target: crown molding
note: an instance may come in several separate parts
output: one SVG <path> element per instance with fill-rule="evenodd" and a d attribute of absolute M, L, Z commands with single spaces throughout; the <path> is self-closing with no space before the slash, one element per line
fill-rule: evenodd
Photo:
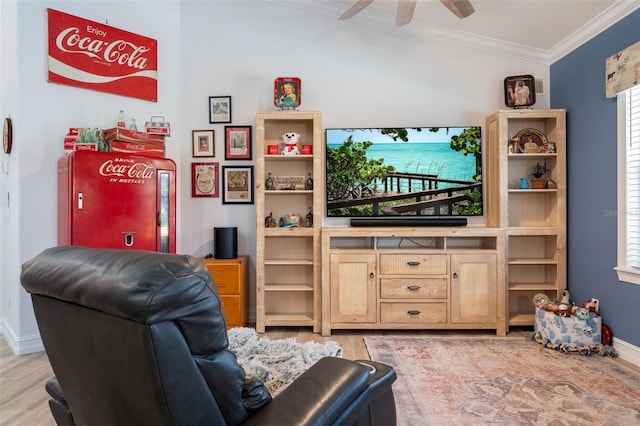
<path fill-rule="evenodd" d="M 549 64 L 555 62 L 577 48 L 619 21 L 640 8 L 640 1 L 636 0 L 622 0 L 609 8 L 604 12 L 552 48 L 549 53 Z"/>
<path fill-rule="evenodd" d="M 545 65 L 549 65 L 561 58 L 634 11 L 640 8 L 640 0 L 621 0 L 610 7 L 603 13 L 594 19 L 549 50 L 539 49 L 524 45 L 461 31 L 457 31 L 438 26 L 412 25 L 397 27 L 389 22 L 388 16 L 371 10 L 364 10 L 349 20 L 367 25 L 371 25 L 389 30 L 460 45 L 469 48 L 476 49 Z M 330 1 L 314 2 L 294 0 L 269 0 L 274 3 L 336 18 L 344 12 L 344 4 Z"/>

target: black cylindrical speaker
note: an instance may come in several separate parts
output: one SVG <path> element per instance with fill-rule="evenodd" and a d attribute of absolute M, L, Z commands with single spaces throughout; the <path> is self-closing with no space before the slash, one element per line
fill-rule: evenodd
<path fill-rule="evenodd" d="M 229 227 L 217 228 L 214 228 L 214 258 L 221 259 L 231 259 L 237 257 L 237 227 Z"/>

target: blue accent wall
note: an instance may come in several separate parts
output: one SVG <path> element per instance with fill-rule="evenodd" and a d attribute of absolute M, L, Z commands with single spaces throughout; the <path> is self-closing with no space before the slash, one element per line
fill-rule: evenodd
<path fill-rule="evenodd" d="M 581 303 L 592 297 L 600 300 L 600 309 L 603 320 L 611 329 L 613 336 L 640 347 L 640 286 L 619 281 L 614 270 L 617 260 L 617 98 L 605 98 L 605 59 L 640 40 L 640 10 L 637 10 L 553 64 L 550 69 L 550 104 L 552 108 L 565 108 L 567 113 L 567 218 L 568 288 L 575 303 Z"/>

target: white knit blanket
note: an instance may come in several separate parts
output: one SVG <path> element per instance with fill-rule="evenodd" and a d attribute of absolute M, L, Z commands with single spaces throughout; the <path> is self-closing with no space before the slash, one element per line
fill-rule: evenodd
<path fill-rule="evenodd" d="M 305 371 L 323 357 L 331 356 L 342 357 L 342 348 L 334 341 L 329 341 L 323 344 L 312 341 L 298 343 L 295 338 L 279 339 L 271 340 L 267 336 L 259 338 L 254 328 L 233 328 L 228 330 L 229 343 L 229 350 L 236 354 L 239 363 L 245 371 L 247 377 L 254 377 L 260 379 L 270 391 L 271 395 L 275 396 Z"/>

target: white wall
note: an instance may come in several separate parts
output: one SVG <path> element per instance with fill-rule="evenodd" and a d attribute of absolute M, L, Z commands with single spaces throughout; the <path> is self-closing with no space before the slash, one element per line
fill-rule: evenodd
<path fill-rule="evenodd" d="M 223 205 L 220 198 L 190 198 L 191 130 L 213 128 L 216 133 L 216 160 L 223 165 L 253 164 L 249 161 L 224 161 L 224 124 L 208 124 L 208 96 L 231 95 L 233 125 L 255 125 L 255 112 L 274 109 L 272 98 L 274 78 L 292 76 L 302 78 L 302 110 L 321 110 L 324 127 L 484 125 L 485 116 L 504 106 L 502 85 L 505 75 L 530 74 L 547 79 L 549 67 L 541 64 L 412 35 L 324 15 L 315 15 L 269 1 L 142 1 L 108 2 L 79 1 L 17 2 L 18 82 L 2 81 L 3 99 L 6 85 L 18 84 L 11 109 L 2 104 L 2 115 L 11 114 L 16 123 L 16 151 L 9 157 L 10 174 L 3 174 L 1 221 L 3 241 L 0 301 L 0 327 L 16 352 L 26 352 L 37 345 L 37 328 L 30 309 L 30 300 L 19 284 L 20 264 L 45 248 L 56 244 L 56 160 L 62 153 L 62 137 L 69 126 L 110 127 L 116 119 L 119 108 L 142 122 L 152 115 L 164 115 L 172 124 L 172 135 L 167 144 L 167 156 L 177 161 L 179 174 L 178 252 L 201 256 L 213 251 L 213 226 L 238 226 L 238 251 L 252 256 L 251 275 L 255 274 L 255 205 Z M 159 51 L 159 100 L 158 104 L 46 83 L 46 7 L 102 22 L 108 20 L 110 25 L 157 39 Z M 4 208 L 12 172 L 17 180 L 10 209 Z M 539 96 L 536 108 L 549 107 L 547 96 Z M 255 301 L 252 296 L 250 307 L 254 313 Z M 256 281 L 251 277 L 251 295 Z"/>
<path fill-rule="evenodd" d="M 14 150 L 9 156 L 2 154 L 2 163 L 10 172 L 0 174 L 2 181 L 2 205 L 0 223 L 2 239 L 0 298 L 0 329 L 15 352 L 24 353 L 41 347 L 37 327 L 32 312 L 30 299 L 19 283 L 21 264 L 44 249 L 57 244 L 57 159 L 63 155 L 63 138 L 69 127 L 114 127 L 119 110 L 123 108 L 126 115 L 136 117 L 142 123 L 152 115 L 164 115 L 172 120 L 177 135 L 183 132 L 181 128 L 180 83 L 181 79 L 180 54 L 180 6 L 178 2 L 131 1 L 127 2 L 101 1 L 27 1 L 23 0 L 13 3 L 2 0 L 2 68 L 8 67 L 5 48 L 17 51 L 16 73 L 2 74 L 2 116 L 12 115 L 14 127 Z M 60 85 L 47 83 L 47 7 L 157 39 L 159 48 L 158 59 L 159 79 L 157 103 Z M 12 3 L 16 10 L 11 22 L 15 29 L 14 34 L 5 30 L 5 13 Z M 169 157 L 180 158 L 180 147 L 177 137 L 169 140 L 167 151 Z M 9 208 L 6 201 L 9 194 L 11 203 Z"/>

